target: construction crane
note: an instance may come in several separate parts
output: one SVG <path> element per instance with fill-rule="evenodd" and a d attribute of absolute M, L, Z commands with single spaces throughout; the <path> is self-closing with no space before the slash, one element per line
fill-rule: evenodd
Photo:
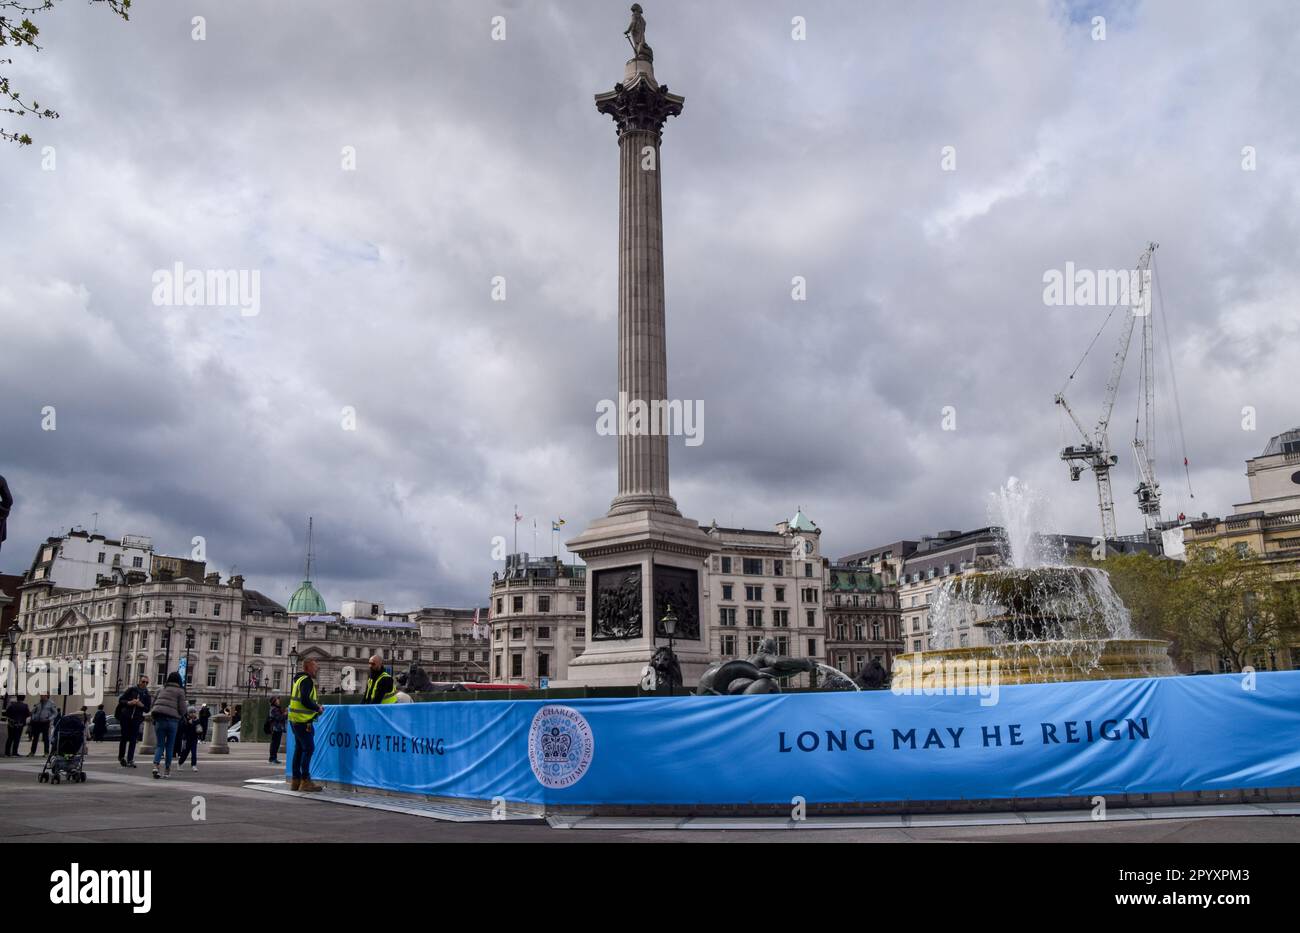
<path fill-rule="evenodd" d="M 1078 481 L 1084 469 L 1092 469 L 1096 480 L 1103 535 L 1108 540 L 1117 536 L 1110 471 L 1118 462 L 1118 456 L 1112 452 L 1109 437 L 1109 425 L 1137 318 L 1144 317 L 1144 371 L 1149 372 L 1150 340 L 1150 264 L 1158 244 L 1152 242 L 1141 255 L 1136 266 L 1137 296 L 1130 303 L 1118 345 L 1114 353 L 1103 399 L 1101 414 L 1090 435 L 1065 399 L 1064 388 L 1056 394 L 1055 401 L 1069 416 L 1082 438 L 1082 444 L 1063 448 L 1059 457 L 1068 463 L 1071 480 Z M 1134 443 L 1142 473 L 1142 482 L 1139 487 L 1140 507 L 1150 522 L 1150 515 L 1159 516 L 1159 485 L 1155 482 L 1153 462 L 1147 454 L 1147 446 L 1136 437 Z M 1100 336 L 1100 330 L 1067 380 L 1068 386 Z M 1151 384 L 1147 381 L 1148 433 L 1150 430 Z M 1103 325 L 1102 330 L 1119 305 L 1115 304 Z M 1146 490 L 1147 504 L 1142 504 L 1143 486 Z"/>

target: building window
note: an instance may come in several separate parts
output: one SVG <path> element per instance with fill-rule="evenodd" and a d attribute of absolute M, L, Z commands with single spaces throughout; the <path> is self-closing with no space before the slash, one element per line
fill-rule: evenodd
<path fill-rule="evenodd" d="M 817 589 L 813 588 L 805 588 L 802 590 L 803 600 L 806 603 L 816 603 L 818 599 Z"/>
<path fill-rule="evenodd" d="M 173 611 L 173 601 L 169 599 L 164 601 L 164 612 L 170 615 Z"/>
<path fill-rule="evenodd" d="M 751 655 L 757 654 L 761 650 L 762 636 L 758 635 L 752 635 L 747 637 L 748 650 L 747 653 Z"/>
<path fill-rule="evenodd" d="M 499 616 L 503 613 L 503 599 L 499 596 L 495 601 L 495 614 Z"/>
<path fill-rule="evenodd" d="M 517 640 L 522 639 L 523 635 L 523 631 L 522 627 L 516 627 L 511 629 L 511 640 Z"/>
<path fill-rule="evenodd" d="M 747 618 L 747 625 L 754 627 L 762 627 L 762 608 L 757 609 L 751 608 L 746 610 Z"/>
<path fill-rule="evenodd" d="M 736 640 L 736 636 L 729 634 L 721 635 L 721 655 L 725 657 L 735 656 Z"/>
<path fill-rule="evenodd" d="M 837 640 L 843 641 L 846 637 L 846 626 L 842 623 L 837 623 L 835 631 Z"/>
<path fill-rule="evenodd" d="M 809 655 L 815 655 L 817 652 L 817 640 L 814 638 L 808 638 L 808 651 Z"/>
<path fill-rule="evenodd" d="M 537 653 L 537 678 L 550 677 L 549 666 L 549 654 L 544 652 Z"/>
<path fill-rule="evenodd" d="M 157 677 L 156 684 L 164 684 L 166 679 L 167 670 L 167 666 L 165 662 L 159 662 L 157 666 Z"/>
<path fill-rule="evenodd" d="M 805 577 L 810 578 L 813 576 L 812 569 L 812 563 L 810 562 L 804 564 L 805 572 Z"/>
<path fill-rule="evenodd" d="M 197 601 L 189 601 L 188 613 L 191 615 L 196 615 L 198 612 L 198 605 Z"/>
<path fill-rule="evenodd" d="M 261 655 L 263 652 L 263 639 L 260 637 L 255 637 L 253 644 L 253 655 Z"/>
<path fill-rule="evenodd" d="M 775 601 L 780 602 L 786 602 L 786 595 L 785 597 L 786 590 L 786 586 L 775 586 Z"/>
<path fill-rule="evenodd" d="M 585 639 L 585 626 L 581 627 L 577 627 L 575 630 L 575 637 L 578 639 Z"/>
<path fill-rule="evenodd" d="M 816 626 L 816 610 L 811 609 L 806 611 L 806 626 L 811 627 Z"/>
<path fill-rule="evenodd" d="M 763 563 L 761 558 L 742 558 L 742 569 L 744 575 L 763 575 Z"/>
<path fill-rule="evenodd" d="M 274 690 L 278 690 L 282 689 L 283 682 L 282 677 L 283 671 L 277 667 L 273 672 L 273 684 L 272 686 Z"/>
<path fill-rule="evenodd" d="M 219 617 L 221 613 L 221 607 L 220 603 L 214 603 L 212 615 L 215 617 Z"/>
<path fill-rule="evenodd" d="M 776 609 L 773 613 L 773 624 L 777 627 L 788 627 L 789 624 L 788 619 L 789 610 L 781 609 Z"/>
<path fill-rule="evenodd" d="M 144 605 L 143 611 L 145 615 L 150 614 L 151 610 L 151 600 L 145 600 Z"/>
<path fill-rule="evenodd" d="M 516 653 L 511 655 L 511 676 L 516 678 L 523 677 L 522 667 L 523 655 Z"/>
<path fill-rule="evenodd" d="M 722 600 L 727 601 L 733 601 L 733 585 L 728 583 L 722 583 Z"/>
<path fill-rule="evenodd" d="M 774 576 L 784 576 L 784 559 L 774 559 Z"/>
<path fill-rule="evenodd" d="M 862 641 L 864 637 L 864 629 L 862 623 L 854 623 L 854 640 L 858 641 Z"/>
<path fill-rule="evenodd" d="M 523 613 L 524 601 L 522 596 L 512 597 L 512 613 Z"/>
<path fill-rule="evenodd" d="M 736 626 L 736 609 L 729 607 L 720 607 L 719 612 L 719 624 L 723 626 Z"/>
<path fill-rule="evenodd" d="M 585 595 L 580 595 L 576 597 L 576 612 L 585 612 Z"/>
<path fill-rule="evenodd" d="M 494 677 L 500 678 L 501 674 L 501 655 L 494 655 Z"/>
<path fill-rule="evenodd" d="M 723 556 L 721 559 L 721 572 L 724 574 L 728 574 L 732 573 L 732 558 L 729 556 Z"/>
<path fill-rule="evenodd" d="M 551 637 L 550 626 L 539 626 L 537 632 L 537 637 L 540 639 L 548 639 Z"/>
<path fill-rule="evenodd" d="M 136 555 L 133 559 L 133 568 L 142 568 L 143 564 L 142 557 Z"/>
<path fill-rule="evenodd" d="M 746 600 L 751 602 L 762 601 L 763 586 L 759 585 L 745 585 L 746 596 Z"/>
<path fill-rule="evenodd" d="M 217 687 L 217 682 L 218 670 L 216 665 L 209 665 L 207 669 L 207 674 L 206 683 L 207 687 L 212 688 Z"/>
<path fill-rule="evenodd" d="M 284 654 L 284 639 L 275 639 L 275 655 L 278 657 Z"/>
<path fill-rule="evenodd" d="M 775 638 L 776 644 L 776 653 L 780 655 L 789 655 L 789 640 L 788 636 L 779 636 Z"/>
<path fill-rule="evenodd" d="M 549 595 L 538 595 L 538 613 L 549 613 L 550 607 L 550 599 Z"/>
<path fill-rule="evenodd" d="M 911 649 L 915 652 L 921 652 L 921 640 L 915 639 L 912 644 L 913 648 Z"/>
<path fill-rule="evenodd" d="M 220 650 L 220 636 L 216 634 L 210 635 L 209 644 L 209 651 L 216 651 Z"/>

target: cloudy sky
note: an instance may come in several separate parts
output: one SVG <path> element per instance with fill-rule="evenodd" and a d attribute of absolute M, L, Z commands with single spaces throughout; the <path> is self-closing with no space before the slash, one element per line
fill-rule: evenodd
<path fill-rule="evenodd" d="M 145 535 L 170 554 L 205 536 L 210 566 L 284 601 L 301 576 L 306 516 L 316 516 L 319 585 L 333 609 L 341 598 L 381 599 L 391 608 L 485 603 L 495 535 L 510 539 L 518 504 L 520 548 L 551 553 L 550 519 L 563 516 L 572 534 L 606 509 L 615 489 L 616 439 L 596 435 L 596 403 L 615 392 L 617 147 L 613 123 L 591 101 L 623 76 L 625 2 L 234 2 L 185 4 L 139 1 L 129 23 L 75 1 L 41 17 L 43 51 L 18 50 L 6 71 L 15 87 L 63 114 L 57 122 L 0 121 L 33 134 L 33 147 L 0 146 L 0 467 L 17 499 L 0 571 L 23 572 L 39 540 L 75 525 Z M 1182 409 L 1195 500 L 1184 481 L 1163 346 L 1158 361 L 1158 450 L 1169 512 L 1222 514 L 1248 498 L 1242 463 L 1277 432 L 1300 424 L 1300 9 L 1293 0 L 1248 3 L 647 2 L 657 78 L 687 100 L 664 134 L 663 173 L 670 396 L 704 402 L 704 444 L 672 443 L 672 490 L 684 514 L 704 522 L 767 528 L 800 506 L 824 528 L 824 551 L 835 556 L 899 538 L 986 524 L 989 493 L 1014 474 L 1046 494 L 1060 531 L 1094 534 L 1098 521 L 1091 479 L 1072 485 L 1057 451 L 1074 438 L 1052 400 L 1109 309 L 1044 305 L 1045 270 L 1126 268 L 1152 239 Z M 258 270 L 261 309 L 156 306 L 152 274 L 179 262 L 187 268 Z M 1122 458 L 1115 482 L 1120 532 L 1140 531 L 1130 450 L 1137 401 L 1131 369 L 1117 402 L 1111 438 Z M 1118 330 L 1109 327 L 1074 382 L 1070 401 L 1091 426 Z M 806 277 L 807 301 L 791 301 L 792 277 Z M 505 277 L 506 301 L 492 301 L 492 277 Z M 192 16 L 206 16 L 206 39 L 194 41 Z M 505 17 L 505 41 L 493 41 L 492 16 Z M 1256 431 L 1242 430 L 1244 406 L 1256 409 Z M 793 17 L 806 19 L 806 40 L 792 39 Z"/>

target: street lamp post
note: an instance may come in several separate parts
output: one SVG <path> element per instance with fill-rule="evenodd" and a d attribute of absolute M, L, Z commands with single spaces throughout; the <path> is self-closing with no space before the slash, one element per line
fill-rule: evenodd
<path fill-rule="evenodd" d="M 251 691 L 253 686 L 256 669 L 254 664 L 250 663 L 247 667 L 247 675 L 248 673 L 246 698 L 251 700 Z"/>
<path fill-rule="evenodd" d="M 7 707 L 9 700 L 9 677 L 14 677 L 16 682 L 17 676 L 14 666 L 16 646 L 19 638 L 19 631 L 16 623 L 6 630 L 5 637 L 9 644 L 9 675 L 5 680 L 5 689 L 3 705 Z"/>
<path fill-rule="evenodd" d="M 664 630 L 669 639 L 669 651 L 670 659 L 675 660 L 675 654 L 673 650 L 673 639 L 675 632 L 677 621 L 674 608 L 671 603 L 667 607 L 665 614 L 661 621 Z M 671 676 L 669 676 L 670 696 L 675 695 L 675 685 Z"/>
<path fill-rule="evenodd" d="M 182 686 L 188 689 L 188 686 L 191 679 L 189 659 L 191 647 L 195 637 L 195 630 L 192 625 L 186 628 L 185 659 L 185 674 L 183 678 Z"/>
<path fill-rule="evenodd" d="M 167 633 L 167 641 L 163 677 L 159 687 L 165 685 L 166 675 L 169 671 L 170 665 L 170 653 L 172 645 L 172 636 L 175 623 L 172 613 L 169 609 L 167 615 L 168 617 L 165 626 Z"/>

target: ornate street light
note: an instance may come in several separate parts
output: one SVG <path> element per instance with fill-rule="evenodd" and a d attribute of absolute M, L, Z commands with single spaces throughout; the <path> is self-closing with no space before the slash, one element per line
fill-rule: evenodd
<path fill-rule="evenodd" d="M 9 645 L 9 663 L 10 675 L 16 677 L 14 666 L 16 646 L 20 636 L 19 628 L 16 622 L 5 631 L 5 638 Z M 8 686 L 10 680 L 6 676 L 3 706 L 7 707 L 9 700 Z"/>
<path fill-rule="evenodd" d="M 167 613 L 168 617 L 165 626 L 167 633 L 167 641 L 164 668 L 164 675 L 160 684 L 160 688 L 165 685 L 166 677 L 170 667 L 170 652 L 172 645 L 172 634 L 175 624 L 171 609 Z"/>
<path fill-rule="evenodd" d="M 196 634 L 193 625 L 186 628 L 185 661 L 186 668 L 182 686 L 187 688 L 191 679 L 189 659 L 191 649 Z"/>
<path fill-rule="evenodd" d="M 675 660 L 675 654 L 673 650 L 673 640 L 677 624 L 677 619 L 673 605 L 669 603 L 661 622 L 663 629 L 669 640 L 669 657 Z M 675 685 L 671 676 L 669 678 L 670 692 L 670 696 L 673 696 L 675 692 Z"/>

